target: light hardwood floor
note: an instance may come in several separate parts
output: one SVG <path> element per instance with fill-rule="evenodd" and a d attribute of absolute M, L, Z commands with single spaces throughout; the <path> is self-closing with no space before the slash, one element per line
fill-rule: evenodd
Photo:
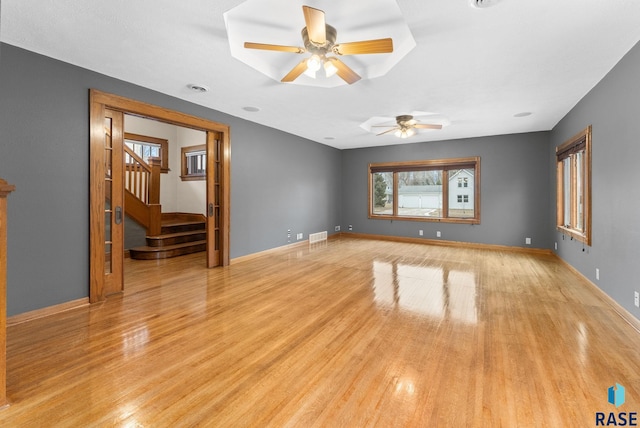
<path fill-rule="evenodd" d="M 8 331 L 8 397 L 12 406 L 0 412 L 0 426 L 23 427 L 245 427 L 474 427 L 548 427 L 595 426 L 595 412 L 640 412 L 640 334 L 618 316 L 596 290 L 552 256 L 342 238 L 323 244 L 279 250 L 207 271 L 202 254 L 157 261 L 126 261 L 126 293 L 98 304 L 11 326 Z M 617 382 L 626 388 L 626 403 L 617 409 L 607 402 L 607 389 Z"/>

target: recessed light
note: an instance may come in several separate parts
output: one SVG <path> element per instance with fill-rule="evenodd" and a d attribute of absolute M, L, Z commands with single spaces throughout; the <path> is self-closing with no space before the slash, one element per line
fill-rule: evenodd
<path fill-rule="evenodd" d="M 502 0 L 470 0 L 470 5 L 475 8 L 487 8 L 493 6 L 494 6 Z"/>
<path fill-rule="evenodd" d="M 530 112 L 519 112 L 521 113 L 514 114 L 514 118 L 515 117 L 519 118 L 529 116 L 533 114 Z"/>
<path fill-rule="evenodd" d="M 253 106 L 246 106 L 242 108 L 242 109 L 248 112 L 256 112 L 260 111 L 260 108 Z"/>
<path fill-rule="evenodd" d="M 188 88 L 194 92 L 202 93 L 210 91 L 209 90 L 209 88 L 203 85 L 193 84 L 188 84 L 187 87 Z"/>

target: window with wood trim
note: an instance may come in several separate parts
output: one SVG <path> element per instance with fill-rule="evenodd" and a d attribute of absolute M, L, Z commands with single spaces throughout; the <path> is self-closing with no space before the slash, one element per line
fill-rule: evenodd
<path fill-rule="evenodd" d="M 480 224 L 480 157 L 475 157 L 464 158 L 369 164 L 368 190 L 369 218 L 378 219 L 392 219 Z"/>
<path fill-rule="evenodd" d="M 557 176 L 557 226 L 558 230 L 587 245 L 591 245 L 591 125 L 578 134 L 556 148 Z"/>
<path fill-rule="evenodd" d="M 138 156 L 146 161 L 150 158 L 159 158 L 161 162 L 161 173 L 166 173 L 169 171 L 168 148 L 168 140 L 159 138 L 130 133 L 125 133 L 125 144 L 133 150 Z"/>
<path fill-rule="evenodd" d="M 181 181 L 206 180 L 206 145 L 194 145 L 196 146 L 181 147 Z"/>

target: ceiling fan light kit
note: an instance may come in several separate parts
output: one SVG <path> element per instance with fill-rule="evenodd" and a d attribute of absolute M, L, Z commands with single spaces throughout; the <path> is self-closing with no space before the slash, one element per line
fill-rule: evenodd
<path fill-rule="evenodd" d="M 267 2 L 255 0 L 247 0 L 224 14 L 232 56 L 246 63 L 280 82 L 312 86 L 331 87 L 354 83 L 364 78 L 371 78 L 383 75 L 410 51 L 415 46 L 415 42 L 395 0 L 372 0 L 364 7 L 354 2 L 334 4 L 328 14 L 336 24 L 330 25 L 325 22 L 325 11 L 308 5 L 301 5 L 302 11 L 299 18 L 294 18 L 294 10 L 298 8 L 291 0 L 271 0 Z M 284 54 L 301 54 L 306 57 L 293 65 Z M 289 45 L 296 33 L 301 36 L 302 46 Z M 251 41 L 246 39 L 279 41 L 284 43 L 276 44 Z M 304 24 L 294 32 L 289 28 L 301 22 L 304 17 Z M 358 56 L 358 60 L 344 59 L 352 56 Z M 305 0 L 313 5 L 317 0 Z M 388 36 L 384 38 L 374 38 L 379 35 Z M 381 16 L 385 18 L 384 23 L 380 23 Z M 342 28 L 340 37 L 337 28 Z"/>
<path fill-rule="evenodd" d="M 338 58 L 330 55 L 377 54 L 393 52 L 393 43 L 391 38 L 353 42 L 342 44 L 336 44 L 337 30 L 325 22 L 325 15 L 324 11 L 308 6 L 302 6 L 306 26 L 301 30 L 304 48 L 249 42 L 244 42 L 244 48 L 253 49 L 301 53 L 311 53 L 310 57 L 297 65 L 280 81 L 285 82 L 292 82 L 303 74 L 315 80 L 316 73 L 321 67 L 325 67 L 325 74 L 327 78 L 336 74 L 348 84 L 352 84 L 361 79 L 359 75 Z"/>
<path fill-rule="evenodd" d="M 379 136 L 389 134 L 404 139 L 409 138 L 417 134 L 419 130 L 439 130 L 448 125 L 449 121 L 444 116 L 437 114 L 417 111 L 412 114 L 399 115 L 394 118 L 382 117 L 372 117 L 366 122 L 360 125 L 360 127 Z M 380 133 L 374 128 L 388 128 Z M 395 124 L 388 124 L 394 120 Z"/>
<path fill-rule="evenodd" d="M 394 134 L 396 137 L 405 139 L 415 135 L 416 131 L 412 128 L 407 128 L 405 129 L 399 129 L 394 132 Z"/>

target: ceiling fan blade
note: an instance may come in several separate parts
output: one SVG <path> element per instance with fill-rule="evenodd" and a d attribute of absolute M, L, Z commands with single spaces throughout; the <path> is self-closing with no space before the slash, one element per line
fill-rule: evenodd
<path fill-rule="evenodd" d="M 300 47 L 269 44 L 256 43 L 252 42 L 245 42 L 244 45 L 245 48 L 252 49 L 266 50 L 287 52 L 298 53 L 304 53 L 305 49 Z"/>
<path fill-rule="evenodd" d="M 393 52 L 393 43 L 391 38 L 387 38 L 383 39 L 369 40 L 364 41 L 344 43 L 337 44 L 333 48 L 333 52 L 340 55 L 368 54 L 385 53 L 389 53 Z"/>
<path fill-rule="evenodd" d="M 376 134 L 376 136 L 378 136 L 393 132 L 401 129 L 398 127 L 394 127 L 386 131 L 381 132 L 383 133 Z"/>
<path fill-rule="evenodd" d="M 329 57 L 325 59 L 331 62 L 335 66 L 337 70 L 336 74 L 345 81 L 349 84 L 352 84 L 361 79 L 361 77 L 345 64 L 337 58 L 333 57 Z"/>
<path fill-rule="evenodd" d="M 293 81 L 303 73 L 307 68 L 307 59 L 304 59 L 299 63 L 285 76 L 281 79 L 281 82 L 291 82 Z"/>
<path fill-rule="evenodd" d="M 442 129 L 442 125 L 440 124 L 414 124 L 413 126 L 414 128 L 425 129 Z"/>
<path fill-rule="evenodd" d="M 303 11 L 307 30 L 310 41 L 318 45 L 324 45 L 326 42 L 326 30 L 325 15 L 324 11 L 307 6 L 303 6 Z"/>

